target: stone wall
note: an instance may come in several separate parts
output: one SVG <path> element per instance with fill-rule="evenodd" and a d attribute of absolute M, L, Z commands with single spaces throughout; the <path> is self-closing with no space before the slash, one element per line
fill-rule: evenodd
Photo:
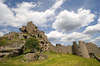
<path fill-rule="evenodd" d="M 50 45 L 49 50 L 49 51 L 53 51 L 53 52 L 66 54 L 72 54 L 72 46 L 65 46 L 60 44 L 56 44 L 56 46 Z"/>
<path fill-rule="evenodd" d="M 81 56 L 85 58 L 90 58 L 86 45 L 86 43 L 82 41 L 79 41 L 79 48 L 80 54 L 79 52 L 80 56 Z"/>
<path fill-rule="evenodd" d="M 79 47 L 76 41 L 73 41 L 72 49 L 72 53 L 76 55 L 80 54 L 79 53 Z"/>
<path fill-rule="evenodd" d="M 91 42 L 90 42 L 86 44 L 86 46 L 88 50 L 89 54 L 93 53 L 97 55 L 98 56 L 100 56 L 100 50 L 98 46 L 97 48 L 97 45 Z"/>
<path fill-rule="evenodd" d="M 49 50 L 57 53 L 71 54 L 72 54 L 86 58 L 90 58 L 90 53 L 93 53 L 97 55 L 98 56 L 100 56 L 100 51 L 99 46 L 98 48 L 95 44 L 91 43 L 86 43 L 83 41 L 79 41 L 78 43 L 75 41 L 74 41 L 72 46 L 65 46 L 60 44 L 56 44 L 56 46 L 50 45 Z"/>
<path fill-rule="evenodd" d="M 86 58 L 90 58 L 87 48 L 85 42 L 81 41 L 80 40 L 78 45 L 74 40 L 72 47 L 73 53 L 73 54 Z"/>
<path fill-rule="evenodd" d="M 49 47 L 49 51 L 52 51 L 57 53 L 64 53 L 64 54 L 74 54 L 74 55 L 77 55 L 85 58 L 90 58 L 90 56 L 89 53 L 93 52 L 92 50 L 94 49 L 94 52 L 96 53 L 96 52 L 100 53 L 99 51 L 100 49 L 98 49 L 98 51 L 95 51 L 95 49 L 97 50 L 97 47 L 96 48 L 95 47 L 94 48 L 91 48 L 91 45 L 88 44 L 83 41 L 79 41 L 77 45 L 77 42 L 74 41 L 72 46 L 65 46 L 60 44 L 56 44 L 56 46 L 50 45 L 50 47 Z M 89 46 L 89 47 L 88 47 Z M 89 48 L 90 48 L 90 49 Z M 95 49 L 94 49 L 95 48 Z"/>

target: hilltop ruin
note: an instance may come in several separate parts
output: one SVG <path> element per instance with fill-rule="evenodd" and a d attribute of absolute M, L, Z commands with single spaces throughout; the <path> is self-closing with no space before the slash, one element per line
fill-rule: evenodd
<path fill-rule="evenodd" d="M 42 52 L 49 51 L 55 52 L 57 53 L 72 54 L 80 56 L 86 58 L 91 58 L 91 53 L 93 53 L 97 55 L 98 56 L 100 56 L 100 48 L 96 46 L 97 45 L 90 42 L 91 43 L 85 43 L 84 41 L 80 41 L 78 42 L 80 44 L 76 44 L 78 43 L 76 42 L 74 41 L 72 46 L 65 46 L 60 44 L 56 44 L 56 46 L 52 46 L 54 45 L 52 44 L 48 41 L 47 37 L 44 32 L 39 30 L 38 27 L 37 27 L 33 24 L 31 23 L 33 22 L 28 22 L 26 26 L 22 26 L 22 27 L 18 29 L 22 32 L 11 32 L 7 34 L 6 34 L 2 37 L 0 37 L 0 45 L 1 43 L 0 48 L 0 57 L 9 56 L 17 56 L 23 54 L 23 52 L 25 48 L 24 48 L 26 40 L 25 42 L 25 40 L 30 38 L 33 37 L 39 40 L 39 44 Z M 30 56 L 34 56 L 38 54 L 30 54 L 32 53 L 26 55 L 29 57 Z M 39 56 L 43 56 L 45 55 L 41 55 Z"/>
<path fill-rule="evenodd" d="M 73 54 L 78 56 L 80 56 L 85 58 L 92 58 L 91 53 L 96 55 L 96 56 L 100 56 L 100 48 L 96 46 L 96 44 L 91 43 L 90 41 L 89 43 L 86 43 L 84 41 L 80 41 L 78 43 L 76 41 L 73 41 L 73 45 L 72 46 L 64 46 L 60 44 L 56 44 L 56 46 L 51 46 L 51 49 L 49 49 L 49 50 L 57 53 L 64 53 L 64 54 Z M 79 43 L 79 44 L 78 44 Z"/>

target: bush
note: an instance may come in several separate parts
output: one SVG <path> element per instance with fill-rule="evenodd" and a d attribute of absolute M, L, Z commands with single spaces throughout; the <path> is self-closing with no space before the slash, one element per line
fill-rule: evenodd
<path fill-rule="evenodd" d="M 8 39 L 3 37 L 0 37 L 0 46 L 3 46 L 8 44 Z"/>
<path fill-rule="evenodd" d="M 39 41 L 35 38 L 30 38 L 28 39 L 27 39 L 25 44 L 26 52 L 35 52 L 40 50 L 40 48 Z"/>

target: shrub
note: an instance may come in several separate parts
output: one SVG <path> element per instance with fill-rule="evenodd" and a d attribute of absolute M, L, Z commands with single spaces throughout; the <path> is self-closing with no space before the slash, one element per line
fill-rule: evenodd
<path fill-rule="evenodd" d="M 25 46 L 26 50 L 24 51 L 29 52 L 35 52 L 40 50 L 40 48 L 39 41 L 35 38 L 30 38 L 26 40 Z"/>
<path fill-rule="evenodd" d="M 8 39 L 3 37 L 0 37 L 0 46 L 3 46 L 8 44 Z"/>

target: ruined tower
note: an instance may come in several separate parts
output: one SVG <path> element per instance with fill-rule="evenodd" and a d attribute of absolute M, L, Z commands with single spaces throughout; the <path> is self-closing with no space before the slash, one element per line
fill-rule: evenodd
<path fill-rule="evenodd" d="M 74 40 L 72 48 L 73 52 L 73 54 L 86 58 L 90 58 L 87 48 L 85 42 L 81 41 L 80 40 L 78 45 Z"/>
<path fill-rule="evenodd" d="M 85 58 L 90 58 L 87 48 L 85 42 L 81 41 L 79 41 L 79 51 L 80 51 L 79 55 Z"/>
<path fill-rule="evenodd" d="M 80 54 L 79 53 L 78 46 L 76 42 L 77 41 L 73 41 L 72 49 L 72 53 L 76 55 Z"/>

